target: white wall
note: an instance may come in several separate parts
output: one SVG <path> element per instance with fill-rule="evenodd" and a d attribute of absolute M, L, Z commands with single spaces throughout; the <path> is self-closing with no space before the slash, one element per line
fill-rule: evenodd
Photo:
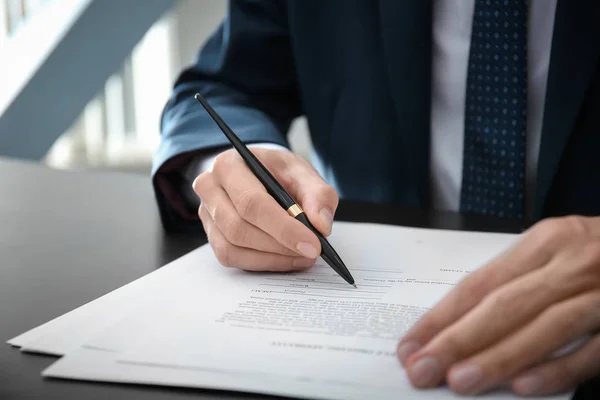
<path fill-rule="evenodd" d="M 193 61 L 200 47 L 207 39 L 216 28 L 226 14 L 228 1 L 222 0 L 179 0 L 179 2 L 175 10 L 174 10 L 177 54 L 175 56 L 175 68 L 180 68 L 187 65 Z"/>
<path fill-rule="evenodd" d="M 227 11 L 227 0 L 178 0 L 176 7 L 155 23 L 133 51 L 129 59 L 125 61 L 123 70 L 115 73 L 99 91 L 98 96 L 87 105 L 81 115 L 68 132 L 57 141 L 46 157 L 46 164 L 58 168 L 94 167 L 111 168 L 148 173 L 151 165 L 152 154 L 159 142 L 159 125 L 160 113 L 171 92 L 173 83 L 179 72 L 193 62 L 200 48 L 221 22 Z M 311 145 L 308 137 L 305 120 L 301 117 L 293 124 L 290 134 L 290 140 L 293 150 L 308 158 Z"/>

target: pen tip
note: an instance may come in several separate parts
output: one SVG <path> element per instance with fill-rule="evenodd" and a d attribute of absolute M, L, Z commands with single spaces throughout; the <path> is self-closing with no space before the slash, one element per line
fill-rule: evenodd
<path fill-rule="evenodd" d="M 352 284 L 353 287 L 356 288 L 357 288 L 357 285 L 356 284 Z"/>

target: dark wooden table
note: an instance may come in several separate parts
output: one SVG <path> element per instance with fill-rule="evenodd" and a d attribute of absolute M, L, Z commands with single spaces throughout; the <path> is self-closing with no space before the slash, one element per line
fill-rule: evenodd
<path fill-rule="evenodd" d="M 149 177 L 115 173 L 75 171 L 56 171 L 34 164 L 0 158 L 0 340 L 4 342 L 11 338 L 94 299 L 156 269 L 204 243 L 206 238 L 199 234 L 165 234 L 160 223 Z M 43 379 L 39 373 L 56 358 L 24 354 L 2 342 L 0 348 L 0 399 L 112 399 L 225 399 L 257 399 L 261 396 L 224 392 L 96 383 Z M 394 206 L 372 205 L 342 202 L 336 218 L 349 221 L 364 221 L 440 228 L 516 232 L 526 228 L 509 221 L 467 217 L 451 213 L 426 213 Z M 577 400 L 600 399 L 599 383 L 592 382 L 576 392 Z"/>

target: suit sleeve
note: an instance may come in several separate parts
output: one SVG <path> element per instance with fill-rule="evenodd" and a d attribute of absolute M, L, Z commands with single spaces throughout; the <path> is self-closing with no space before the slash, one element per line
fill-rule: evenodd
<path fill-rule="evenodd" d="M 201 229 L 195 204 L 189 204 L 182 193 L 189 183 L 182 172 L 194 157 L 230 146 L 226 138 L 211 118 L 194 98 L 194 93 L 201 93 L 245 143 L 272 143 L 288 147 L 286 134 L 293 119 L 300 115 L 301 111 L 288 35 L 285 2 L 280 0 L 264 1 L 252 1 L 232 0 L 226 17 L 200 50 L 195 63 L 181 72 L 175 82 L 173 90 L 161 116 L 161 136 L 159 145 L 153 157 L 152 182 L 162 222 L 167 230 L 194 230 Z"/>

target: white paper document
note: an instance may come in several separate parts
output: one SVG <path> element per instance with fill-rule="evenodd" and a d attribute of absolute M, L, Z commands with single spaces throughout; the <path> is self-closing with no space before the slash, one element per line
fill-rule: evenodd
<path fill-rule="evenodd" d="M 357 289 L 351 287 L 321 260 L 309 271 L 290 273 L 252 273 L 220 266 L 209 246 L 204 246 L 144 277 L 9 341 L 27 351 L 35 351 L 64 356 L 43 372 L 43 376 L 85 380 L 220 389 L 318 399 L 460 399 L 445 387 L 423 391 L 412 388 L 395 354 L 396 345 L 408 328 L 458 282 L 518 239 L 516 235 L 421 229 L 371 224 L 337 222 L 330 240 L 356 279 Z M 486 398 L 501 400 L 516 399 L 510 392 L 489 393 Z M 569 394 L 547 398 L 569 399 Z"/>
<path fill-rule="evenodd" d="M 50 377 L 233 390 L 318 399 L 445 399 L 460 398 L 445 388 L 423 391 L 412 388 L 396 357 L 395 350 L 397 342 L 411 325 L 461 279 L 517 240 L 517 235 L 427 230 L 370 224 L 336 223 L 331 241 L 347 264 L 357 283 L 357 289 L 352 288 L 322 261 L 308 271 L 293 273 L 250 273 L 220 266 L 209 247 L 204 246 L 161 269 L 161 279 L 144 278 L 153 283 L 130 292 L 139 298 L 134 307 L 125 307 L 131 298 L 124 294 L 105 303 L 125 309 L 110 321 L 114 309 L 96 312 L 106 322 L 96 326 L 84 335 L 70 335 L 78 345 L 43 373 Z M 69 334 L 80 317 L 71 317 L 70 322 L 46 333 L 45 348 L 51 350 L 54 343 L 65 350 L 64 341 L 57 340 L 59 331 Z M 487 394 L 490 399 L 517 399 L 507 391 Z M 547 398 L 568 399 L 569 394 Z"/>
<path fill-rule="evenodd" d="M 68 313 L 53 319 L 18 336 L 7 341 L 11 346 L 20 347 L 22 351 L 60 356 L 65 355 L 68 351 L 79 348 L 89 338 L 98 332 L 110 326 L 128 314 L 154 298 L 155 290 L 159 287 L 170 287 L 187 274 L 187 270 L 196 268 L 194 264 L 184 260 L 192 254 L 188 254 L 147 275 L 113 291 L 95 300 L 81 306 Z"/>
<path fill-rule="evenodd" d="M 358 249 L 367 253 L 371 251 L 381 252 L 376 257 L 383 258 L 383 262 L 388 262 L 387 258 L 388 254 L 392 255 L 391 261 L 404 259 L 408 264 L 411 257 L 415 257 L 423 263 L 417 269 L 425 268 L 429 265 L 451 265 L 454 259 L 448 259 L 448 254 L 455 254 L 460 251 L 467 252 L 468 258 L 460 260 L 464 273 L 481 265 L 486 258 L 502 250 L 507 240 L 512 240 L 513 235 L 442 231 L 396 227 L 373 224 L 359 224 L 336 222 L 332 240 L 347 249 L 344 253 L 352 251 L 355 243 L 359 243 Z M 80 347 L 88 337 L 110 325 L 122 314 L 154 297 L 156 286 L 170 287 L 169 282 L 175 281 L 188 274 L 188 270 L 196 268 L 195 264 L 186 260 L 193 254 L 188 254 L 156 271 L 124 286 L 93 301 L 9 340 L 8 343 L 28 351 L 59 355 L 64 355 L 68 350 Z"/>

